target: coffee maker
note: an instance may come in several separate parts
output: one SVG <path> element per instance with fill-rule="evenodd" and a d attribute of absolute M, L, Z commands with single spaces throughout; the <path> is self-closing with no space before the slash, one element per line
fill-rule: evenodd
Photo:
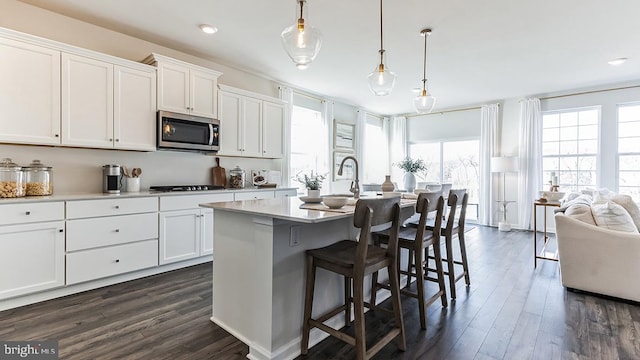
<path fill-rule="evenodd" d="M 121 169 L 120 165 L 107 164 L 103 166 L 103 192 L 111 194 L 119 194 L 121 189 Z"/>

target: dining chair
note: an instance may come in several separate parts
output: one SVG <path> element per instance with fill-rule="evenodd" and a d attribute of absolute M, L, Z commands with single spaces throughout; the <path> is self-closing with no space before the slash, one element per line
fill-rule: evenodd
<path fill-rule="evenodd" d="M 357 360 L 370 358 L 395 338 L 400 349 L 405 351 L 406 344 L 397 271 L 398 241 L 398 234 L 400 223 L 400 197 L 389 197 L 372 199 L 359 199 L 356 204 L 352 225 L 359 230 L 359 241 L 343 240 L 322 248 L 307 250 L 307 260 L 304 317 L 301 346 L 301 354 L 307 354 L 308 350 L 310 330 L 315 327 L 355 347 Z M 364 298 L 364 277 L 386 268 L 392 281 L 390 286 L 393 311 L 393 324 L 388 333 L 380 338 L 376 343 L 367 349 L 364 313 L 364 306 L 371 308 Z M 342 275 L 344 279 L 344 304 L 337 307 L 316 318 L 312 318 L 316 268 L 321 268 Z M 324 322 L 345 311 L 345 326 L 349 326 L 351 319 L 351 303 L 354 308 L 355 327 L 353 336 L 329 326 Z M 389 230 L 389 246 L 385 248 L 371 244 L 371 226 L 387 226 Z"/>
<path fill-rule="evenodd" d="M 398 270 L 398 275 L 407 275 L 406 287 L 401 288 L 400 293 L 417 299 L 420 319 L 421 328 L 426 330 L 426 308 L 440 297 L 443 308 L 448 306 L 441 256 L 440 239 L 439 229 L 441 225 L 444 203 L 444 199 L 440 193 L 433 193 L 425 192 L 419 194 L 416 204 L 416 212 L 420 217 L 417 227 L 401 227 L 398 239 L 399 249 L 408 249 L 407 271 Z M 429 248 L 433 248 L 436 268 L 436 278 L 429 277 L 425 272 Z M 372 288 L 370 306 L 376 306 L 376 297 L 377 289 L 381 288 L 390 289 L 389 285 L 378 283 L 378 275 L 376 271 L 372 276 Z M 439 290 L 429 298 L 425 298 L 425 280 L 437 282 L 439 286 Z M 374 232 L 374 240 L 382 244 L 389 244 L 389 231 Z M 435 224 L 430 231 L 426 228 L 428 216 L 435 213 Z M 410 290 L 412 278 L 416 278 L 416 292 Z"/>

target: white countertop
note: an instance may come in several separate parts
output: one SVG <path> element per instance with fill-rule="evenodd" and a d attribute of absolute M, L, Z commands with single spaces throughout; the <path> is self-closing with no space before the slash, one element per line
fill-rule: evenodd
<path fill-rule="evenodd" d="M 296 188 L 280 187 L 277 188 L 263 188 L 227 189 L 203 191 L 166 192 L 147 191 L 149 190 L 137 192 L 122 192 L 119 194 L 93 193 L 55 193 L 49 196 L 29 196 L 17 198 L 4 198 L 0 199 L 0 205 L 4 204 L 19 203 L 42 202 L 81 200 L 113 199 L 120 198 L 155 197 L 156 196 L 175 196 L 198 195 L 205 195 L 219 193 L 232 193 L 245 192 L 268 191 L 284 191 Z"/>
<path fill-rule="evenodd" d="M 283 198 L 256 200 L 251 200 L 227 202 L 207 203 L 199 206 L 225 211 L 241 213 L 291 221 L 305 223 L 317 223 L 352 217 L 354 206 L 349 206 L 334 212 L 328 208 L 324 211 L 299 208 L 305 203 L 296 197 L 287 197 Z M 401 207 L 406 208 L 415 206 L 415 199 L 403 199 L 401 203 Z"/>

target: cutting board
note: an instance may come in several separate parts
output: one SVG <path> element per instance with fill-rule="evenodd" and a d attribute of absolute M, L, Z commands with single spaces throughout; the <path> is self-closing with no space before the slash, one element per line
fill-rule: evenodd
<path fill-rule="evenodd" d="M 226 186 L 226 173 L 225 168 L 220 167 L 220 160 L 217 156 L 215 159 L 216 163 L 216 166 L 212 168 L 213 185 L 219 185 L 227 187 Z"/>

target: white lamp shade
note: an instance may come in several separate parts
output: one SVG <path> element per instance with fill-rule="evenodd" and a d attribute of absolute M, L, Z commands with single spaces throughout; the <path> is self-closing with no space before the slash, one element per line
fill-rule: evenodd
<path fill-rule="evenodd" d="M 425 94 L 420 94 L 414 98 L 414 107 L 418 113 L 429 113 L 433 110 L 436 100 L 436 98 L 427 93 Z"/>
<path fill-rule="evenodd" d="M 518 157 L 491 157 L 491 172 L 518 172 Z"/>

